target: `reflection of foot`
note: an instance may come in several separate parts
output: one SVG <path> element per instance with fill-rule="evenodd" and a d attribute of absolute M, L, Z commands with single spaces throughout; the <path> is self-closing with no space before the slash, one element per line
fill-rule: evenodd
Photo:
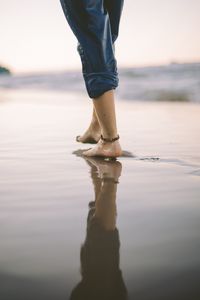
<path fill-rule="evenodd" d="M 93 157 L 85 157 L 86 161 L 92 166 L 94 166 L 93 171 L 97 173 L 99 178 L 105 180 L 106 182 L 106 179 L 113 179 L 113 181 L 117 182 L 119 177 L 120 177 L 122 169 L 122 165 L 119 161 L 115 160 L 110 161 L 106 161 L 101 158 Z"/>
<path fill-rule="evenodd" d="M 89 143 L 94 144 L 98 142 L 100 138 L 101 133 L 100 128 L 91 128 L 89 127 L 84 134 L 80 136 L 80 135 L 76 137 L 76 141 L 78 142 L 85 143 Z"/>
<path fill-rule="evenodd" d="M 108 157 L 118 157 L 122 155 L 122 150 L 119 141 L 117 140 L 113 142 L 106 142 L 101 139 L 100 139 L 97 144 L 97 145 L 92 148 L 88 150 L 83 152 L 83 155 L 89 157 L 95 156 Z"/>

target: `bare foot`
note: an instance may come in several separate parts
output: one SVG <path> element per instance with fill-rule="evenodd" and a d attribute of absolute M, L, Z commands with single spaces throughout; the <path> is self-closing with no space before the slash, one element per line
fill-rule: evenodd
<path fill-rule="evenodd" d="M 95 144 L 99 141 L 101 133 L 100 127 L 93 128 L 89 127 L 84 134 L 80 136 L 80 135 L 76 137 L 76 141 L 78 142 L 85 143 L 90 143 Z"/>
<path fill-rule="evenodd" d="M 110 157 L 118 157 L 122 155 L 122 150 L 119 141 L 117 140 L 113 142 L 106 142 L 101 139 L 100 139 L 97 144 L 97 145 L 92 148 L 88 150 L 83 152 L 83 155 L 86 156 L 90 157 L 93 156 Z"/>

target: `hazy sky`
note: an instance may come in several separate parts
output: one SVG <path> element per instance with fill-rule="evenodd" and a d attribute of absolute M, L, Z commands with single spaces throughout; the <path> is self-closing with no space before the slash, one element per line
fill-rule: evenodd
<path fill-rule="evenodd" d="M 200 61 L 200 0 L 125 0 L 124 8 L 121 21 L 120 34 L 116 46 L 116 55 L 119 66 L 130 66 L 164 64 L 173 61 L 183 62 L 196 61 Z M 76 48 L 77 41 L 67 23 L 63 14 L 59 0 L 36 0 L 32 1 L 18 0 L 0 0 L 0 64 L 4 64 L 10 67 L 15 72 L 46 70 L 61 70 L 80 67 L 80 60 Z"/>

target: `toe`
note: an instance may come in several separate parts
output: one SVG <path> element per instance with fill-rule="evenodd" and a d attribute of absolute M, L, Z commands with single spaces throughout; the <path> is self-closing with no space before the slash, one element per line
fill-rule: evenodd
<path fill-rule="evenodd" d="M 76 136 L 76 141 L 79 142 L 80 142 L 79 137 L 80 139 L 80 135 Z"/>

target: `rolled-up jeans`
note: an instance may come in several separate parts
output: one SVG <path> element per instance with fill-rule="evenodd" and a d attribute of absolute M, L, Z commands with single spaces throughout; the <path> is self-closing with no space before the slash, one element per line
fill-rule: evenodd
<path fill-rule="evenodd" d="M 115 51 L 114 44 L 118 36 L 120 19 L 124 0 L 60 0 L 64 13 L 69 25 L 70 26 L 78 41 L 77 49 L 81 59 L 83 76 L 88 94 L 90 98 L 96 98 L 100 96 L 105 92 L 109 90 L 114 89 L 118 86 L 119 81 L 117 67 L 117 61 L 115 57 Z"/>

